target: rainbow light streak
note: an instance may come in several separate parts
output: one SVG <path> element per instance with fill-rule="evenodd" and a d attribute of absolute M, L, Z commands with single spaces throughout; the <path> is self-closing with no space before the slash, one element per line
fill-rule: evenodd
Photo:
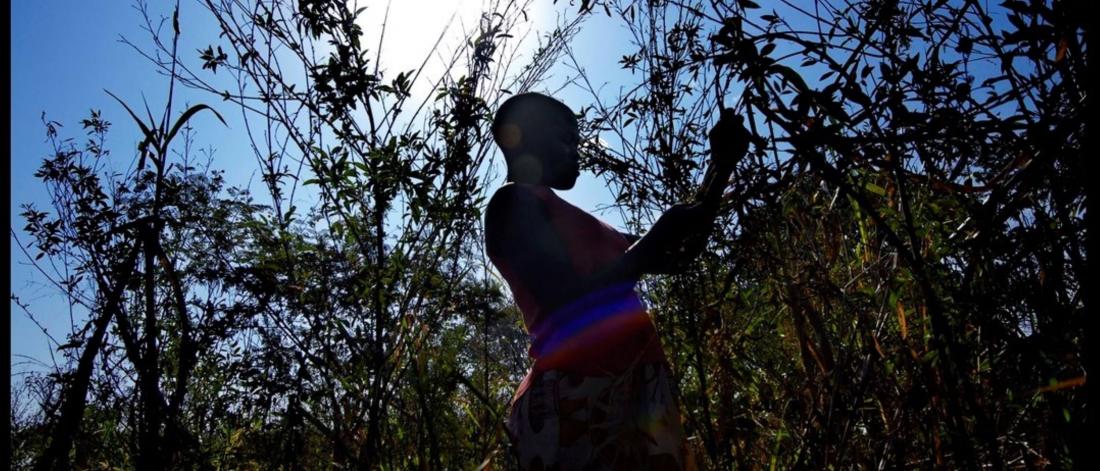
<path fill-rule="evenodd" d="M 536 358 L 554 364 L 566 357 L 569 352 L 579 353 L 585 345 L 597 341 L 607 341 L 615 332 L 627 333 L 648 322 L 644 307 L 633 289 L 634 282 L 612 285 L 590 294 L 553 313 L 542 321 L 532 337 L 532 352 Z"/>

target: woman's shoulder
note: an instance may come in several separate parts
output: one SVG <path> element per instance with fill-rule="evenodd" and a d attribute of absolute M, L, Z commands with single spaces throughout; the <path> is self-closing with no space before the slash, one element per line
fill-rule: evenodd
<path fill-rule="evenodd" d="M 539 205 L 546 201 L 548 197 L 552 195 L 548 188 L 543 186 L 530 184 L 509 182 L 496 190 L 488 203 L 487 213 L 487 217 L 504 212 L 512 208 L 522 208 L 534 205 Z"/>
<path fill-rule="evenodd" d="M 547 193 L 549 192 L 548 188 L 535 185 L 510 182 L 496 190 L 488 203 L 485 213 L 485 229 L 486 243 L 491 255 L 499 252 L 499 244 L 510 239 L 526 239 L 522 235 L 531 231 L 543 230 L 550 223 Z"/>
<path fill-rule="evenodd" d="M 540 185 L 526 183 L 508 182 L 496 190 L 491 200 L 507 200 L 529 196 L 535 196 L 542 197 L 551 192 L 548 187 Z"/>

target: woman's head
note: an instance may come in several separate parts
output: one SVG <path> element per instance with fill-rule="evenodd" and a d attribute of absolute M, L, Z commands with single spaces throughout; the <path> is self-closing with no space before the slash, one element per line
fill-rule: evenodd
<path fill-rule="evenodd" d="M 508 165 L 508 179 L 515 182 L 540 184 L 559 189 L 568 189 L 573 187 L 579 174 L 578 155 L 579 134 L 577 121 L 572 111 L 566 105 L 555 99 L 536 93 L 523 93 L 510 98 L 501 105 L 495 117 L 492 129 L 495 140 L 502 150 Z"/>

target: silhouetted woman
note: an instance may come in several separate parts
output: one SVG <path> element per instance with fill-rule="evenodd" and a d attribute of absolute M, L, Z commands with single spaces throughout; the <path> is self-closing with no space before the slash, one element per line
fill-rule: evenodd
<path fill-rule="evenodd" d="M 575 116 L 567 106 L 550 97 L 529 92 L 509 98 L 498 111 L 493 124 L 494 137 L 508 162 L 508 180 L 491 198 L 486 215 L 486 245 L 490 258 L 507 282 L 522 313 L 532 342 L 529 352 L 535 363 L 514 395 L 507 426 L 515 454 L 523 469 L 684 469 L 689 460 L 668 364 L 654 327 L 634 288 L 638 279 L 646 273 L 668 273 L 702 251 L 733 165 L 747 150 L 747 133 L 737 117 L 725 114 L 711 132 L 712 162 L 698 203 L 672 206 L 642 238 L 625 235 L 557 196 L 551 189 L 572 189 L 579 174 L 578 159 L 579 132 Z"/>

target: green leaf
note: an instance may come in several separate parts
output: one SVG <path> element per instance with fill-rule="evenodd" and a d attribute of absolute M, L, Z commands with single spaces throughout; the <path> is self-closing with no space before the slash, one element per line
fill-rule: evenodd
<path fill-rule="evenodd" d="M 140 128 L 145 137 L 139 145 L 139 149 L 143 149 L 147 145 L 156 141 L 156 136 L 153 130 L 148 127 L 124 101 L 109 91 L 105 89 L 105 92 L 121 104 L 130 115 L 134 121 Z M 137 169 L 141 170 L 144 166 L 144 151 L 143 153 Z"/>
<path fill-rule="evenodd" d="M 883 196 L 887 193 L 884 188 L 874 183 L 868 182 L 864 186 L 867 190 L 878 195 Z"/>
<path fill-rule="evenodd" d="M 182 126 L 198 112 L 204 110 L 209 110 L 215 114 L 215 115 L 222 124 L 228 126 L 226 122 L 218 112 L 209 106 L 204 104 L 200 104 L 191 107 L 183 113 L 166 136 L 165 140 L 162 144 L 166 147 Z"/>

